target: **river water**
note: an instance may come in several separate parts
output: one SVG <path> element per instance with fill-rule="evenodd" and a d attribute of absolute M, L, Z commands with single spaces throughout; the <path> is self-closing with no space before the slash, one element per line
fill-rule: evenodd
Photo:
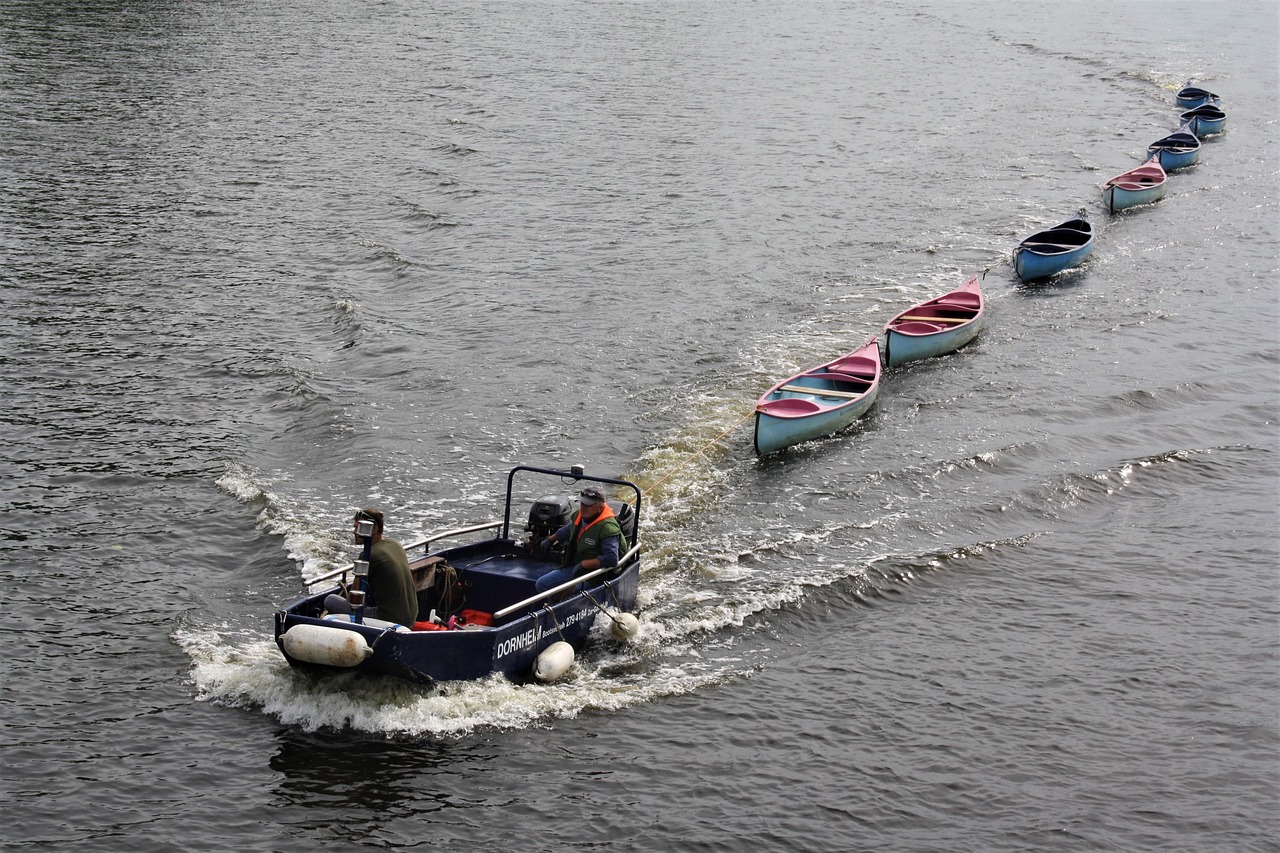
<path fill-rule="evenodd" d="M 1280 850 L 1280 441 L 1278 10 L 1273 2 L 562 2 L 4 2 L 0 3 L 0 192 L 3 580 L 12 609 L 0 671 L 2 846 L 16 850 L 580 849 L 733 851 Z M 346 677 L 319 682 L 291 672 L 271 641 L 272 611 L 306 591 L 302 580 L 356 556 L 346 537 L 352 508 L 377 502 L 400 539 L 495 518 L 510 466 L 577 464 L 646 488 L 640 642 L 595 644 L 558 685 L 446 684 L 432 690 Z M 755 397 L 789 373 L 855 348 L 896 312 L 986 270 L 989 327 L 963 352 L 891 370 L 873 410 L 850 432 L 757 460 L 748 421 Z M 1109 217 L 1099 187 L 1178 125 L 1173 93 L 1189 78 L 1221 95 L 1230 122 L 1157 205 Z M 1098 248 L 1085 266 L 1039 285 L 1019 285 L 1007 260 L 1017 240 L 1084 207 L 1099 226 Z"/>

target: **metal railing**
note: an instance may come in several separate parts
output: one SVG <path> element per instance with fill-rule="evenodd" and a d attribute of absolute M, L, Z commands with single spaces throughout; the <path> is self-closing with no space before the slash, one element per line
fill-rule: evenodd
<path fill-rule="evenodd" d="M 456 536 L 503 527 L 505 522 L 501 521 L 496 521 L 472 526 L 450 530 L 412 541 L 402 546 L 407 552 L 417 548 L 429 546 L 431 543 Z M 354 570 L 354 564 L 308 579 L 304 579 L 304 585 L 309 586 L 344 575 Z"/>
<path fill-rule="evenodd" d="M 560 585 L 502 609 L 493 614 L 494 619 L 500 619 L 523 608 L 527 607 L 568 590 L 604 574 L 612 572 L 621 567 L 625 567 L 628 562 L 638 554 L 640 546 L 636 545 L 629 550 L 619 561 L 617 566 L 599 568 L 579 577 L 574 578 Z"/>

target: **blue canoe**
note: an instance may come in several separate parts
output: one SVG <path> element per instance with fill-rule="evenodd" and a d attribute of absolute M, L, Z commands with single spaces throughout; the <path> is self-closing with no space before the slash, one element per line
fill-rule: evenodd
<path fill-rule="evenodd" d="M 360 582 L 358 563 L 306 581 L 312 587 L 330 580 L 335 585 L 308 594 L 275 613 L 275 641 L 288 663 L 299 670 L 323 674 L 352 672 L 395 677 L 422 684 L 486 678 L 499 673 L 514 681 L 548 680 L 546 661 L 565 671 L 599 619 L 607 620 L 615 639 L 626 639 L 634 633 L 619 633 L 618 625 L 638 625 L 630 611 L 636 606 L 640 565 L 638 540 L 641 491 L 633 482 L 585 475 L 580 468 L 565 471 L 519 466 L 509 472 L 503 519 L 444 532 L 404 545 L 418 592 L 419 622 L 406 626 L 371 618 L 352 600 Z M 590 482 L 622 496 L 607 500 L 631 546 L 617 567 L 597 569 L 542 593 L 535 591 L 535 579 L 559 566 L 556 556 L 529 547 L 519 530 L 530 531 L 529 542 L 543 538 L 574 517 L 576 499 L 548 490 Z M 527 523 L 514 514 L 516 495 L 546 495 L 531 502 Z M 431 545 L 459 537 L 461 542 L 428 555 Z M 350 601 L 356 615 L 335 606 Z M 354 574 L 356 582 L 348 588 L 346 579 Z M 428 620 L 433 612 L 441 621 Z"/>
<path fill-rule="evenodd" d="M 1209 103 L 1216 103 L 1220 100 L 1218 95 L 1202 88 L 1192 86 L 1189 81 L 1176 95 L 1176 105 L 1185 108 L 1194 108 Z"/>
<path fill-rule="evenodd" d="M 1085 210 L 1081 209 L 1076 217 L 1050 229 L 1036 233 L 1022 241 L 1014 251 L 1014 265 L 1019 278 L 1024 282 L 1044 278 L 1077 265 L 1084 261 L 1093 250 L 1095 233 L 1092 225 L 1087 219 Z"/>
<path fill-rule="evenodd" d="M 956 350 L 968 343 L 980 332 L 984 322 L 984 302 L 978 275 L 974 274 L 960 287 L 944 295 L 918 304 L 894 317 L 884 327 L 885 337 L 884 366 L 891 367 L 913 360 L 939 356 Z"/>
<path fill-rule="evenodd" d="M 1153 155 L 1150 160 L 1138 167 L 1108 180 L 1104 186 L 1103 201 L 1112 214 L 1131 207 L 1155 202 L 1164 197 L 1167 187 L 1167 174 L 1160 164 L 1158 157 Z"/>
<path fill-rule="evenodd" d="M 1181 113 L 1180 120 L 1189 128 L 1190 132 L 1198 137 L 1202 137 L 1223 132 L 1228 114 L 1217 105 L 1213 103 L 1207 103 Z"/>
<path fill-rule="evenodd" d="M 756 453 L 766 455 L 799 443 L 832 434 L 850 425 L 870 408 L 877 396 L 882 368 L 878 341 L 873 337 L 859 348 L 832 361 L 795 375 L 773 387 L 757 401 L 754 440 Z"/>
<path fill-rule="evenodd" d="M 1151 144 L 1148 148 L 1148 155 L 1157 157 L 1162 167 L 1168 172 L 1190 166 L 1197 162 L 1201 146 L 1199 138 L 1184 125 L 1177 131 Z"/>

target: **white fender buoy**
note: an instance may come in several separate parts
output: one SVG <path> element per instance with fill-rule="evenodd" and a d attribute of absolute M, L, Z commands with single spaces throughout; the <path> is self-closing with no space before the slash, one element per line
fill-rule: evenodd
<path fill-rule="evenodd" d="M 629 641 L 636 637 L 640 629 L 639 619 L 633 614 L 619 611 L 610 613 L 611 621 L 611 633 L 614 638 L 620 641 Z"/>
<path fill-rule="evenodd" d="M 294 658 L 310 663 L 340 667 L 354 667 L 363 662 L 372 652 L 363 635 L 355 631 L 309 624 L 300 624 L 292 627 L 282 636 L 284 651 Z"/>
<path fill-rule="evenodd" d="M 546 683 L 552 682 L 563 676 L 570 668 L 574 660 L 574 650 L 570 644 L 562 640 L 550 645 L 537 656 L 532 672 L 537 680 Z"/>

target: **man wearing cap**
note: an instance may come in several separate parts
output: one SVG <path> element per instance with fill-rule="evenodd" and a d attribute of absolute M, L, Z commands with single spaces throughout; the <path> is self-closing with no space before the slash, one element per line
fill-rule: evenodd
<path fill-rule="evenodd" d="M 576 518 L 543 541 L 542 547 L 545 551 L 557 543 L 565 543 L 562 567 L 542 575 L 536 582 L 537 591 L 542 592 L 563 584 L 577 576 L 600 568 L 617 566 L 621 555 L 628 549 L 626 538 L 613 511 L 606 503 L 603 493 L 597 486 L 587 485 L 579 494 L 580 509 Z"/>

